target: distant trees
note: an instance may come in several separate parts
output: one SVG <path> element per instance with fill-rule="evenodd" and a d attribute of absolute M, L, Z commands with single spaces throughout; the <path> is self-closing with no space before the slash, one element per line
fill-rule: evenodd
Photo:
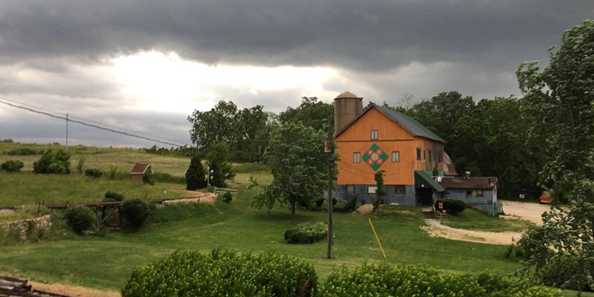
<path fill-rule="evenodd" d="M 328 131 L 328 129 L 333 129 L 333 105 L 319 101 L 317 97 L 303 97 L 300 105 L 296 108 L 288 107 L 285 112 L 280 113 L 279 118 L 280 122 L 285 123 L 293 122 L 294 123 L 299 122 L 304 125 L 313 128 L 317 130 Z"/>
<path fill-rule="evenodd" d="M 259 105 L 250 108 L 246 108 L 239 110 L 235 104 L 231 101 L 219 101 L 216 106 L 209 111 L 203 112 L 196 110 L 188 119 L 192 124 L 192 128 L 190 132 L 191 138 L 194 143 L 202 153 L 206 153 L 209 147 L 222 143 L 228 145 L 233 160 L 240 161 L 260 161 L 265 150 L 267 144 L 269 129 L 267 124 L 268 118 L 268 114 L 263 111 L 263 107 Z"/>

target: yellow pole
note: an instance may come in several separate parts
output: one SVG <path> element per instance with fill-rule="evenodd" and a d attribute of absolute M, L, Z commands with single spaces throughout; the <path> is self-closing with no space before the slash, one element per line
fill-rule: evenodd
<path fill-rule="evenodd" d="M 371 217 L 370 218 L 369 216 L 368 221 L 373 232 L 376 240 L 384 258 L 385 259 L 387 258 L 382 244 L 380 239 L 378 235 L 372 222 Z"/>

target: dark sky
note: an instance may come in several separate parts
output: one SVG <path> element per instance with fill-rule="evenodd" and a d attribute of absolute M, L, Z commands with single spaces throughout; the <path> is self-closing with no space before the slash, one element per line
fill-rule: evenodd
<path fill-rule="evenodd" d="M 78 1 L 38 0 L 1 0 L 0 5 L 0 95 L 39 107 L 62 113 L 66 112 L 179 142 L 188 142 L 186 117 L 193 108 L 206 109 L 218 99 L 232 99 L 242 106 L 262 103 L 267 110 L 278 111 L 298 103 L 300 95 L 317 96 L 329 102 L 334 94 L 348 89 L 370 100 L 397 104 L 405 96 L 420 100 L 446 90 L 458 90 L 477 99 L 519 94 L 514 73 L 520 63 L 530 60 L 547 61 L 549 48 L 558 43 L 564 30 L 594 16 L 594 1 L 512 0 L 410 0 L 400 1 L 306 0 L 292 1 L 278 0 L 138 1 L 124 0 Z M 0 106 L 0 136 L 33 141 L 63 138 L 63 123 Z M 82 143 L 105 144 L 146 144 L 81 128 L 77 139 Z M 126 76 L 114 59 L 130 57 L 150 51 L 178 57 L 176 64 L 168 60 L 150 59 L 141 67 L 126 65 Z M 333 74 L 312 75 L 313 68 L 331 70 Z M 216 70 L 226 65 L 234 70 Z"/>

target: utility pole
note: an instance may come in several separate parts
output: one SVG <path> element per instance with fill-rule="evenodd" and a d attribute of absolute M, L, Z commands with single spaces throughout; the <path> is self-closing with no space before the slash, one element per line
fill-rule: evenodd
<path fill-rule="evenodd" d="M 70 114 L 66 113 L 66 118 L 65 116 L 66 124 L 66 132 L 65 143 L 67 147 L 69 143 L 69 115 Z"/>
<path fill-rule="evenodd" d="M 332 196 L 333 186 L 333 178 L 334 180 L 333 167 L 335 162 L 333 136 L 331 130 L 329 128 L 327 139 L 325 145 L 325 152 L 330 154 L 328 165 L 328 190 L 327 194 L 328 212 L 328 243 L 327 258 L 332 260 L 333 256 L 333 200 Z"/>

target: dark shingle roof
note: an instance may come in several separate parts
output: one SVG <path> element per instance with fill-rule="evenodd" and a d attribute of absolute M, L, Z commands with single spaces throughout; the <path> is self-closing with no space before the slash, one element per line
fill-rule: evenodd
<path fill-rule="evenodd" d="M 438 178 L 439 183 L 445 188 L 456 189 L 482 189 L 487 190 L 492 189 L 496 186 L 497 182 L 497 177 L 441 177 L 440 180 Z"/>
<path fill-rule="evenodd" d="M 336 137 L 341 134 L 345 131 L 368 111 L 373 108 L 377 108 L 381 112 L 387 117 L 393 121 L 401 126 L 410 133 L 416 136 L 421 137 L 440 142 L 446 143 L 446 141 L 414 119 L 400 112 L 391 109 L 387 107 L 380 106 L 373 103 L 369 103 L 369 105 L 354 119 L 341 130 L 336 133 Z"/>
<path fill-rule="evenodd" d="M 148 163 L 135 163 L 130 172 L 130 174 L 144 174 L 151 165 Z"/>

